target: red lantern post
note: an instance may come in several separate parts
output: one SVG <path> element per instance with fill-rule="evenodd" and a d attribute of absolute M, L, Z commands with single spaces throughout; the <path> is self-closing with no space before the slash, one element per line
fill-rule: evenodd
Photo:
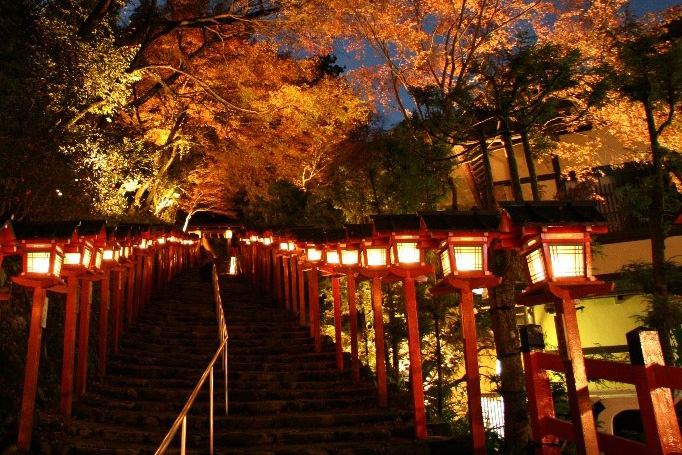
<path fill-rule="evenodd" d="M 438 252 L 440 266 L 438 275 L 439 281 L 432 290 L 433 294 L 458 292 L 460 296 L 460 313 L 464 351 L 468 408 L 474 455 L 485 455 L 486 451 L 485 433 L 482 408 L 473 289 L 494 287 L 501 281 L 488 270 L 488 251 L 493 236 L 489 232 L 499 230 L 499 215 L 495 212 L 471 211 L 468 212 L 436 212 L 422 213 L 422 229 L 425 236 L 431 237 Z"/>
<path fill-rule="evenodd" d="M 344 367 L 342 333 L 342 329 L 340 283 L 340 278 L 343 274 L 340 269 L 341 261 L 339 246 L 339 241 L 345 241 L 346 237 L 346 233 L 345 229 L 325 230 L 324 260 L 321 263 L 320 269 L 323 273 L 331 278 L 334 315 L 335 341 L 336 365 L 338 371 L 342 371 Z"/>
<path fill-rule="evenodd" d="M 29 452 L 33 423 L 41 347 L 42 331 L 46 324 L 48 303 L 46 289 L 61 284 L 60 278 L 64 255 L 63 249 L 55 239 L 60 238 L 69 239 L 73 233 L 76 223 L 62 223 L 56 224 L 36 223 L 15 223 L 14 228 L 22 255 L 23 262 L 22 273 L 12 278 L 14 282 L 22 286 L 33 288 L 33 301 L 30 321 L 24 385 L 19 420 L 19 427 L 17 447 L 21 451 Z"/>
<path fill-rule="evenodd" d="M 388 241 L 384 238 L 380 239 L 373 238 L 373 226 L 368 224 L 346 226 L 349 238 L 354 239 L 360 239 L 361 257 L 361 267 L 359 271 L 360 277 L 371 279 L 373 318 L 373 324 L 375 335 L 377 390 L 379 407 L 388 407 L 386 368 L 385 359 L 385 341 L 383 319 L 382 294 L 381 281 L 388 276 L 390 262 Z"/>
<path fill-rule="evenodd" d="M 427 437 L 426 416 L 425 411 L 423 385 L 420 340 L 415 285 L 415 278 L 433 273 L 433 268 L 426 264 L 424 252 L 421 242 L 421 221 L 418 215 L 377 215 L 372 217 L 375 231 L 375 236 L 389 238 L 391 265 L 389 269 L 391 274 L 402 279 L 404 284 L 405 312 L 408 334 L 409 359 L 410 363 L 409 369 L 416 438 L 423 439 Z"/>
<path fill-rule="evenodd" d="M 564 363 L 575 440 L 578 453 L 584 455 L 598 455 L 597 434 L 589 396 L 588 383 L 576 314 L 574 299 L 606 293 L 612 290 L 614 284 L 601 282 L 592 276 L 591 265 L 590 234 L 606 232 L 605 220 L 593 202 L 515 202 L 502 204 L 503 210 L 501 229 L 504 248 L 519 248 L 527 281 L 529 285 L 517 300 L 519 304 L 532 305 L 544 303 L 555 303 L 555 321 L 559 351 Z M 534 438 L 542 432 L 534 430 Z"/>
<path fill-rule="evenodd" d="M 316 352 L 321 352 L 321 337 L 320 324 L 318 271 L 323 258 L 325 237 L 323 229 L 298 229 L 293 231 L 293 235 L 296 240 L 296 245 L 302 252 L 301 254 L 304 259 L 303 266 L 305 271 L 308 272 L 308 293 L 310 309 L 310 323 L 311 335 L 314 339 L 315 347 Z"/>

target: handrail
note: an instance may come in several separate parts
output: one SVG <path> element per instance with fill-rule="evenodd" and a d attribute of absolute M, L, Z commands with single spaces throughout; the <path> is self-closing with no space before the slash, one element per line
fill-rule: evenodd
<path fill-rule="evenodd" d="M 217 271 L 214 263 L 212 269 L 212 281 L 214 292 L 219 330 L 220 345 L 191 394 L 185 405 L 156 451 L 154 455 L 160 455 L 164 454 L 178 430 L 181 426 L 181 455 L 185 455 L 186 449 L 187 416 L 207 378 L 209 378 L 209 390 L 210 404 L 209 409 L 210 455 L 213 455 L 214 443 L 214 387 L 213 374 L 214 366 L 218 358 L 222 355 L 222 359 L 224 375 L 225 395 L 225 413 L 227 416 L 228 410 L 228 361 L 227 344 L 228 338 L 227 327 L 221 300 Z"/>

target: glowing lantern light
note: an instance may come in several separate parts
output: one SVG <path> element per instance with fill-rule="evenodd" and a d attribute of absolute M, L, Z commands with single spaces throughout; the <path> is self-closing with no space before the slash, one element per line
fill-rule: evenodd
<path fill-rule="evenodd" d="M 341 264 L 345 266 L 349 266 L 358 265 L 360 261 L 359 260 L 359 250 L 354 248 L 350 249 L 344 249 L 342 246 L 341 253 Z"/>
<path fill-rule="evenodd" d="M 233 231 L 229 229 L 227 229 L 224 235 L 226 239 L 232 239 L 233 235 Z"/>
<path fill-rule="evenodd" d="M 279 245 L 279 249 L 283 251 L 287 251 L 289 248 L 288 249 L 289 244 L 286 242 L 281 242 Z"/>
<path fill-rule="evenodd" d="M 308 247 L 307 250 L 307 260 L 310 262 L 319 262 L 322 258 L 322 250 L 318 249 L 315 247 Z"/>
<path fill-rule="evenodd" d="M 326 263 L 332 265 L 339 265 L 340 263 L 340 259 L 338 251 L 333 249 L 329 249 L 327 250 L 326 251 Z"/>

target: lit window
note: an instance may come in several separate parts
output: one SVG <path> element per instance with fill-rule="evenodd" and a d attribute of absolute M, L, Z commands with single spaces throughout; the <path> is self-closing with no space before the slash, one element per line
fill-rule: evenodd
<path fill-rule="evenodd" d="M 354 265 L 358 264 L 358 250 L 342 250 L 341 255 L 341 260 L 344 265 Z"/>
<path fill-rule="evenodd" d="M 444 275 L 448 275 L 452 273 L 452 269 L 448 252 L 447 248 L 446 250 L 441 251 L 440 256 L 441 264 L 443 272 Z"/>
<path fill-rule="evenodd" d="M 383 266 L 387 265 L 386 262 L 386 252 L 385 248 L 367 248 L 367 266 Z"/>
<path fill-rule="evenodd" d="M 333 250 L 329 250 L 326 254 L 326 262 L 330 264 L 339 264 L 339 255 L 337 251 Z"/>
<path fill-rule="evenodd" d="M 31 273 L 48 274 L 50 267 L 50 252 L 27 252 L 27 273 Z"/>
<path fill-rule="evenodd" d="M 405 264 L 415 264 L 420 262 L 420 252 L 415 242 L 398 242 L 397 247 L 398 263 Z"/>
<path fill-rule="evenodd" d="M 553 273 L 554 277 L 579 277 L 584 276 L 584 244 L 555 244 L 550 246 L 550 254 Z"/>
<path fill-rule="evenodd" d="M 526 259 L 531 280 L 532 283 L 536 283 L 545 279 L 546 279 L 546 272 L 541 250 L 538 248 L 533 251 L 526 256 Z"/>
<path fill-rule="evenodd" d="M 455 264 L 457 271 L 483 271 L 483 250 L 482 246 L 454 246 Z"/>

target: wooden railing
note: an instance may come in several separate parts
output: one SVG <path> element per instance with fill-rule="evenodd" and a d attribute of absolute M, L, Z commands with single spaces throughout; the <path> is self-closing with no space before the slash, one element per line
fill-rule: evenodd
<path fill-rule="evenodd" d="M 598 450 L 605 455 L 665 455 L 680 454 L 679 449 L 680 432 L 670 389 L 682 389 L 682 368 L 664 366 L 662 353 L 657 332 L 637 329 L 627 334 L 631 363 L 585 359 L 587 377 L 635 385 L 646 441 L 643 443 L 597 431 Z M 566 359 L 562 359 L 559 355 L 543 352 L 542 342 L 535 346 L 524 345 L 524 363 L 535 451 L 535 455 L 554 455 L 559 453 L 558 438 L 572 442 L 582 437 L 573 423 L 556 418 L 549 379 L 547 371 L 564 373 Z M 522 340 L 541 340 L 542 335 L 539 326 L 522 326 Z M 573 399 L 569 390 L 569 401 Z M 584 390 L 577 393 L 588 393 Z"/>
<path fill-rule="evenodd" d="M 228 332 L 220 293 L 219 280 L 215 263 L 212 268 L 212 282 L 214 291 L 216 310 L 219 332 L 220 345 L 188 399 L 185 405 L 156 451 L 154 455 L 160 455 L 165 453 L 179 429 L 181 430 L 180 443 L 180 454 L 184 455 L 186 451 L 187 416 L 208 378 L 209 396 L 209 454 L 213 455 L 214 451 L 214 370 L 217 360 L 222 357 L 222 365 L 224 376 L 225 415 L 228 415 L 228 354 L 227 350 Z"/>

